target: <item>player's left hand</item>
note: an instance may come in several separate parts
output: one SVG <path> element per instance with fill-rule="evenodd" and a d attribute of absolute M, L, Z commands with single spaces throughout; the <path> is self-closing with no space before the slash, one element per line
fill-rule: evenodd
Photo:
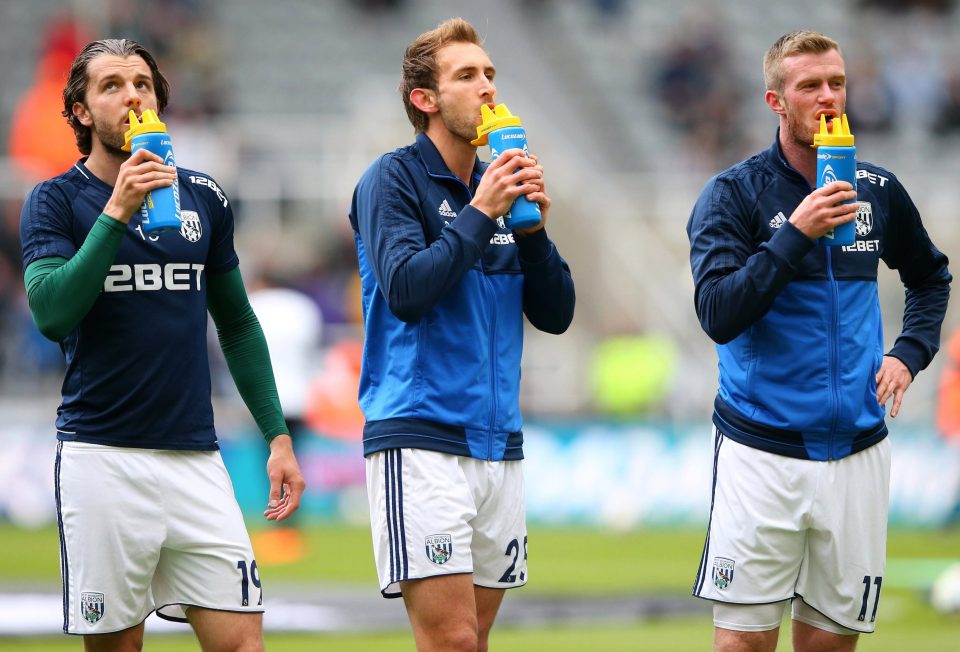
<path fill-rule="evenodd" d="M 264 516 L 269 520 L 281 521 L 291 516 L 298 509 L 305 486 L 305 482 L 294 454 L 291 437 L 287 434 L 282 434 L 273 438 L 270 442 L 271 453 L 267 462 L 267 472 L 270 483 L 270 490 L 268 507 L 264 512 Z"/>
<path fill-rule="evenodd" d="M 545 185 L 543 177 L 543 167 L 540 165 L 536 156 L 531 154 L 529 157 L 538 163 L 533 167 L 540 172 L 540 177 L 526 181 L 529 184 L 538 187 L 535 191 L 527 194 L 526 197 L 529 201 L 539 204 L 541 215 L 541 220 L 539 224 L 529 228 L 517 230 L 516 233 L 522 237 L 533 233 L 544 228 L 547 221 L 548 214 L 551 204 L 551 199 L 546 195 Z"/>
<path fill-rule="evenodd" d="M 891 396 L 893 397 L 893 404 L 890 410 L 890 417 L 896 417 L 899 412 L 903 396 L 913 379 L 912 374 L 903 362 L 893 356 L 885 355 L 882 361 L 881 367 L 876 376 L 877 392 L 877 400 L 880 405 L 885 405 Z"/>

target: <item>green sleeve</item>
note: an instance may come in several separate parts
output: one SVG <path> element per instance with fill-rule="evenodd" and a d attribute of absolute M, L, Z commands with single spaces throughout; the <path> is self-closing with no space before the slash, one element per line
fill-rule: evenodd
<path fill-rule="evenodd" d="M 116 256 L 127 225 L 101 214 L 89 232 L 83 244 L 72 258 L 51 257 L 35 260 L 25 270 L 24 281 L 30 310 L 37 327 L 44 336 L 56 342 L 62 341 L 81 321 L 90 310 L 102 290 L 104 281 Z"/>
<path fill-rule="evenodd" d="M 235 268 L 227 273 L 208 275 L 208 308 L 216 325 L 218 337 L 231 374 L 240 394 L 265 438 L 269 441 L 279 434 L 288 434 L 289 430 L 284 420 L 265 337 L 259 322 L 248 300 L 239 269 Z"/>

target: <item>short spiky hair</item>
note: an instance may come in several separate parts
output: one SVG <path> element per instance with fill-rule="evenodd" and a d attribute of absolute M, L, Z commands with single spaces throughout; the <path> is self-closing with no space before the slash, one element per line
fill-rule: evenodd
<path fill-rule="evenodd" d="M 168 82 L 162 74 L 154 57 L 140 44 L 130 39 L 102 39 L 87 44 L 74 60 L 71 66 L 67 83 L 62 93 L 64 105 L 62 114 L 74 130 L 78 149 L 83 155 L 89 155 L 92 147 L 92 133 L 90 128 L 83 125 L 73 113 L 73 105 L 78 102 L 84 103 L 89 81 L 88 68 L 90 62 L 98 56 L 111 55 L 122 57 L 140 56 L 150 69 L 158 105 L 158 113 L 162 113 L 167 105 L 169 99 L 170 89 Z"/>
<path fill-rule="evenodd" d="M 473 26 L 465 20 L 459 17 L 449 19 L 435 28 L 420 35 L 407 47 L 404 55 L 401 81 L 399 88 L 408 117 L 417 132 L 425 131 L 428 125 L 428 116 L 413 105 L 410 100 L 410 93 L 417 88 L 427 88 L 435 91 L 438 87 L 437 76 L 437 53 L 442 47 L 451 43 L 464 42 L 482 46 L 483 41 Z"/>
<path fill-rule="evenodd" d="M 843 55 L 836 41 L 818 32 L 806 30 L 798 30 L 783 35 L 772 44 L 763 57 L 763 65 L 765 88 L 779 93 L 783 93 L 785 80 L 782 67 L 783 60 L 788 57 L 801 54 L 819 54 L 834 50 Z"/>

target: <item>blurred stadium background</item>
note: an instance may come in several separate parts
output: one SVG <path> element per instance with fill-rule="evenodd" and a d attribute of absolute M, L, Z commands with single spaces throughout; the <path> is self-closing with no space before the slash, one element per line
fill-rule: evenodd
<path fill-rule="evenodd" d="M 354 183 L 374 157 L 413 138 L 396 90 L 403 47 L 416 35 L 450 16 L 462 15 L 479 28 L 498 71 L 498 98 L 524 119 L 532 149 L 544 162 L 553 203 L 549 231 L 574 270 L 579 304 L 574 326 L 560 339 L 529 331 L 523 367 L 530 521 L 544 532 L 573 531 L 571 554 L 589 558 L 628 541 L 637 554 L 637 592 L 667 588 L 681 597 L 693 575 L 708 504 L 710 473 L 709 418 L 716 381 L 716 355 L 694 316 L 685 227 L 691 206 L 708 177 L 773 141 L 776 122 L 762 100 L 761 54 L 785 31 L 812 27 L 837 38 L 845 50 L 849 79 L 848 112 L 861 157 L 893 170 L 910 191 L 936 244 L 960 261 L 960 231 L 957 227 L 960 126 L 960 15 L 955 0 L 787 2 L 698 0 L 276 0 L 1 0 L 0 10 L 0 453 L 0 550 L 41 549 L 53 534 L 52 463 L 55 445 L 53 425 L 62 370 L 60 351 L 34 331 L 23 294 L 17 228 L 23 198 L 38 180 L 59 174 L 77 158 L 71 132 L 59 115 L 64 72 L 81 45 L 94 38 L 123 35 L 140 41 L 157 56 L 174 89 L 167 120 L 180 165 L 212 174 L 233 202 L 241 267 L 270 340 L 285 408 L 296 427 L 301 458 L 310 488 L 294 539 L 263 537 L 257 555 L 277 554 L 275 568 L 334 553 L 315 532 L 363 532 L 366 513 L 355 384 L 361 335 L 352 237 L 346 216 Z M 902 569 L 904 587 L 921 595 L 950 559 L 960 559 L 960 538 L 940 529 L 957 518 L 960 454 L 934 426 L 943 356 L 916 380 L 896 422 L 891 522 L 906 537 L 901 557 L 928 560 Z M 264 496 L 263 451 L 219 358 L 212 338 L 218 428 L 240 501 L 254 526 Z M 672 531 L 686 546 L 671 583 L 649 586 L 643 542 Z M 50 549 L 52 574 L 23 575 L 0 565 L 0 593 L 31 587 L 56 592 L 55 546 Z M 884 268 L 880 290 L 890 339 L 898 333 L 904 296 L 897 276 Z M 368 566 L 350 578 L 375 595 L 368 543 L 359 535 L 360 556 Z M 945 340 L 960 324 L 954 305 L 943 330 Z M 960 649 L 929 640 L 917 650 Z M 923 631 L 936 629 L 926 613 Z"/>

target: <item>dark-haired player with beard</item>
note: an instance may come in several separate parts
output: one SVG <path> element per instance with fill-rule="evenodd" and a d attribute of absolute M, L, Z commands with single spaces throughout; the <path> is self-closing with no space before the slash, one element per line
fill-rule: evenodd
<path fill-rule="evenodd" d="M 207 312 L 212 315 L 234 380 L 270 447 L 267 519 L 284 520 L 298 508 L 304 484 L 281 411 L 267 349 L 257 318 L 248 304 L 233 244 L 233 216 L 229 201 L 209 175 L 164 165 L 159 157 L 142 149 L 131 155 L 122 150 L 129 112 L 164 111 L 170 90 L 152 55 L 133 40 L 109 39 L 89 43 L 74 60 L 64 94 L 64 115 L 73 128 L 82 157 L 68 172 L 38 185 L 26 201 L 21 218 L 21 240 L 29 307 L 42 334 L 60 343 L 67 365 L 57 423 L 56 495 L 60 530 L 65 633 L 83 635 L 85 650 L 141 650 L 145 618 L 154 610 L 163 618 L 190 622 L 204 650 L 262 650 L 262 586 L 248 535 L 219 451 L 214 427 L 206 343 Z M 178 179 L 183 221 L 181 231 L 149 236 L 140 226 L 140 207 L 146 192 L 173 184 Z"/>

